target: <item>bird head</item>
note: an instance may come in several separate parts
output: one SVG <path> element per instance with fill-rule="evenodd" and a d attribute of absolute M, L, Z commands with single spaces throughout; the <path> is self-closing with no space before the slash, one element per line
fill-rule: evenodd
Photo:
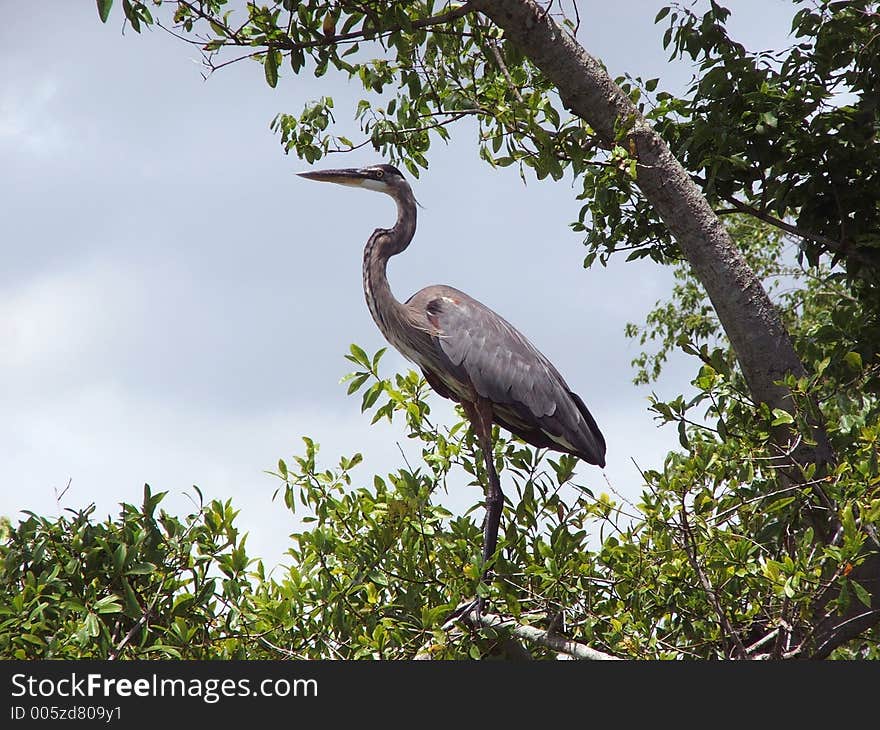
<path fill-rule="evenodd" d="M 301 177 L 312 180 L 362 188 L 384 193 L 396 198 L 403 193 L 409 193 L 410 189 L 401 172 L 394 166 L 387 164 L 379 164 L 361 168 L 334 169 L 296 173 Z"/>

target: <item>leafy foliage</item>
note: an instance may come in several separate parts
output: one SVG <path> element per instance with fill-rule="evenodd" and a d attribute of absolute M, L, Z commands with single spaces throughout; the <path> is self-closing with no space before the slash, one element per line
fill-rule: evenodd
<path fill-rule="evenodd" d="M 627 658 L 809 656 L 819 618 L 871 602 L 871 595 L 851 576 L 870 552 L 880 520 L 880 404 L 863 386 L 877 376 L 857 355 L 827 357 L 812 378 L 790 384 L 805 409 L 818 393 L 841 464 L 829 476 L 793 484 L 785 475 L 794 466 L 773 449 L 772 429 L 780 423 L 802 418 L 751 404 L 726 352 L 697 342 L 705 329 L 687 330 L 686 318 L 677 325 L 701 360 L 693 399 L 652 403 L 659 420 L 679 428 L 683 449 L 669 455 L 661 468 L 644 471 L 644 493 L 635 505 L 579 483 L 573 458 L 548 454 L 496 433 L 495 461 L 508 491 L 495 575 L 488 585 L 479 585 L 481 532 L 477 517 L 479 501 L 464 515 L 453 515 L 436 500 L 443 489 L 473 487 L 477 498 L 484 475 L 474 438 L 462 419 L 446 427 L 432 422 L 430 390 L 414 371 L 385 379 L 380 372 L 382 350 L 371 357 L 354 345 L 347 357 L 357 368 L 345 381 L 372 419 L 402 419 L 408 436 L 421 445 L 421 461 L 383 476 L 357 477 L 361 454 L 341 458 L 334 468 L 321 467 L 317 443 L 305 437 L 303 454 L 276 465 L 284 505 L 298 514 L 305 529 L 292 536 L 288 567 L 270 573 L 246 556 L 230 505 L 213 502 L 182 521 L 155 509 L 163 495 L 146 491 L 141 509 L 124 504 L 119 519 L 92 526 L 89 510 L 53 522 L 33 515 L 10 532 L 3 546 L 0 652 L 4 656 L 123 656 L 355 658 L 461 658 L 511 655 L 508 631 L 452 631 L 445 621 L 457 604 L 480 592 L 497 613 Z M 816 325 L 827 311 L 828 288 L 843 285 L 790 270 L 791 286 L 780 299 L 790 319 L 821 354 L 834 352 L 846 338 L 839 330 L 816 337 Z M 815 506 L 836 510 L 838 533 L 819 540 L 812 517 Z M 877 656 L 869 633 L 839 644 L 838 656 Z M 652 317 L 678 317 L 682 308 L 659 306 Z M 538 644 L 530 656 L 551 659 L 556 652 Z"/>
<path fill-rule="evenodd" d="M 123 504 L 119 518 L 94 524 L 93 506 L 53 520 L 32 514 L 6 535 L 0 553 L 3 569 L 0 578 L 0 656 L 7 658 L 240 658 L 241 600 L 248 586 L 245 544 L 232 524 L 235 514 L 229 503 L 211 502 L 183 521 L 157 508 L 166 493 L 154 493 L 145 485 L 142 506 Z"/>
<path fill-rule="evenodd" d="M 877 656 L 875 617 L 880 605 L 861 573 L 877 556 L 880 497 L 876 273 L 877 226 L 877 3 L 794 0 L 793 47 L 775 52 L 747 52 L 725 29 L 730 12 L 713 1 L 702 15 L 680 5 L 660 10 L 667 48 L 700 64 L 686 99 L 657 90 L 658 80 L 620 78 L 618 83 L 660 130 L 713 204 L 732 214 L 730 230 L 772 292 L 810 375 L 786 380 L 795 408 L 774 410 L 751 401 L 709 302 L 687 270 L 679 268 L 673 294 L 628 334 L 657 349 L 636 358 L 637 380 L 656 379 L 673 347 L 694 357 L 693 395 L 651 402 L 658 421 L 678 430 L 681 448 L 642 474 L 645 489 L 635 504 L 576 481 L 574 459 L 536 451 L 497 433 L 494 457 L 508 496 L 493 579 L 481 586 L 479 507 L 482 461 L 463 419 L 447 427 L 432 422 L 429 388 L 415 372 L 383 377 L 380 352 L 370 356 L 355 345 L 347 356 L 356 368 L 346 386 L 373 420 L 398 420 L 421 447 L 421 461 L 386 475 L 358 476 L 358 453 L 321 467 L 317 443 L 307 437 L 303 454 L 278 463 L 279 494 L 304 522 L 277 577 L 247 557 L 231 505 L 212 502 L 181 521 L 156 509 L 162 497 L 147 490 L 141 508 L 124 505 L 118 518 L 94 525 L 89 509 L 53 521 L 33 515 L 8 531 L 0 548 L 0 654 L 5 657 L 78 656 L 445 658 L 524 655 L 508 628 L 460 631 L 445 620 L 455 605 L 479 592 L 503 616 L 626 658 Z M 333 135 L 334 102 L 326 96 L 272 122 L 286 148 L 309 161 L 366 143 L 416 173 L 427 166 L 427 150 L 459 118 L 478 121 L 480 155 L 492 165 L 516 165 L 540 178 L 573 175 L 586 202 L 574 227 L 585 234 L 588 264 L 620 250 L 674 264 L 677 248 L 635 184 L 636 170 L 623 125 L 611 145 L 566 112 L 550 83 L 485 17 L 462 5 L 415 2 L 271 2 L 230 11 L 225 0 L 122 0 L 125 22 L 137 31 L 162 22 L 201 44 L 209 70 L 240 56 L 262 63 L 264 80 L 274 88 L 290 73 L 339 71 L 362 84 L 366 95 L 352 111 L 365 138 L 355 142 Z M 825 472 L 793 459 L 773 433 L 792 426 L 804 441 L 822 419 L 838 458 Z M 474 508 L 457 517 L 438 504 L 438 489 L 474 487 Z M 535 658 L 553 658 L 557 650 L 539 641 L 528 649 Z M 112 2 L 98 0 L 99 17 L 106 22 Z"/>
<path fill-rule="evenodd" d="M 801 238 L 802 253 L 815 266 L 824 253 L 844 263 L 849 273 L 875 287 L 880 266 L 880 170 L 878 153 L 880 57 L 880 9 L 876 2 L 821 0 L 817 2 L 798 1 L 791 25 L 793 43 L 788 49 L 750 51 L 731 37 L 725 25 L 731 12 L 714 1 L 702 16 L 681 5 L 663 9 L 657 19 L 669 18 L 663 44 L 676 56 L 687 57 L 699 65 L 686 101 L 675 105 L 674 114 L 661 111 L 654 115 L 660 129 L 686 167 L 698 176 L 709 201 L 732 204 L 734 208 L 773 222 L 792 220 Z M 861 284 L 858 291 L 870 292 Z"/>
<path fill-rule="evenodd" d="M 124 19 L 136 30 L 158 23 L 147 6 L 171 11 L 167 24 L 202 47 L 207 70 L 248 58 L 262 63 L 266 82 L 274 88 L 286 74 L 341 72 L 362 86 L 365 93 L 353 111 L 364 137 L 355 141 L 333 133 L 333 99 L 324 96 L 307 104 L 300 114 L 281 113 L 271 122 L 286 149 L 309 162 L 367 144 L 416 175 L 428 166 L 427 152 L 433 140 L 448 140 L 452 124 L 466 117 L 477 121 L 479 155 L 493 166 L 517 165 L 540 179 L 571 174 L 579 183 L 584 204 L 573 228 L 585 233 L 585 266 L 619 251 L 668 263 L 679 258 L 673 240 L 636 185 L 636 162 L 625 145 L 626 125 L 621 125 L 614 145 L 600 140 L 584 122 L 566 111 L 552 85 L 488 19 L 463 4 L 397 0 L 367 6 L 346 0 L 340 2 L 279 0 L 232 10 L 226 0 L 123 0 Z M 697 74 L 683 99 L 657 88 L 660 80 L 622 77 L 615 80 L 656 127 L 714 205 L 746 213 L 797 234 L 803 254 L 813 266 L 826 254 L 844 263 L 860 296 L 870 297 L 876 320 L 877 249 L 880 244 L 880 173 L 877 168 L 880 13 L 876 1 L 793 0 L 792 45 L 786 49 L 750 51 L 732 37 L 726 27 L 731 11 L 713 0 L 694 0 L 661 8 L 655 22 L 668 24 L 662 40 L 673 58 L 688 58 L 697 64 Z M 550 5 L 567 31 L 576 32 L 578 24 Z M 98 0 L 100 19 L 107 21 L 111 0 Z"/>

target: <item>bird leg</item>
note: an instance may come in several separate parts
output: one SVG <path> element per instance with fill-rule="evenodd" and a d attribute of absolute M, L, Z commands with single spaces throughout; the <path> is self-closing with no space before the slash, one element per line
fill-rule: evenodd
<path fill-rule="evenodd" d="M 492 438 L 492 423 L 493 415 L 490 404 L 486 400 L 478 399 L 474 402 L 461 401 L 461 404 L 473 426 L 483 456 L 489 484 L 484 485 L 486 510 L 483 528 L 483 547 L 482 554 L 483 572 L 480 582 L 485 582 L 490 573 L 488 566 L 497 546 L 497 540 L 504 499 L 499 480 L 494 464 Z M 474 627 L 479 626 L 485 599 L 479 597 L 457 608 L 446 620 L 450 621 L 462 618 Z M 472 613 L 476 613 L 476 620 L 469 618 Z"/>
<path fill-rule="evenodd" d="M 493 414 L 489 403 L 479 398 L 475 403 L 463 404 L 466 412 L 472 422 L 483 457 L 489 483 L 485 487 L 485 507 L 486 511 L 483 528 L 484 535 L 482 557 L 484 569 L 483 580 L 489 574 L 488 565 L 495 552 L 504 498 L 500 485 L 500 481 L 494 465 L 493 448 L 491 436 Z"/>
<path fill-rule="evenodd" d="M 483 531 L 484 535 L 483 552 L 482 557 L 484 566 L 488 566 L 491 559 L 495 553 L 504 499 L 498 476 L 495 469 L 491 442 L 483 447 L 485 463 L 489 482 L 486 489 L 485 505 L 486 511 Z"/>

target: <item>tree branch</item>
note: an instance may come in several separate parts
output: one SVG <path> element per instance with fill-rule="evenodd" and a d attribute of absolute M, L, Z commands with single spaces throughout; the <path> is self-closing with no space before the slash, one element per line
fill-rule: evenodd
<path fill-rule="evenodd" d="M 294 50 L 305 50 L 338 45 L 349 41 L 370 40 L 404 30 L 425 28 L 450 23 L 472 12 L 474 8 L 469 1 L 460 6 L 438 15 L 412 20 L 408 28 L 401 25 L 359 30 L 336 35 L 328 35 L 320 39 L 301 42 L 294 42 L 288 37 L 283 40 L 265 43 L 267 48 L 285 51 Z M 231 43 L 223 43 L 221 47 L 234 46 L 232 47 L 251 46 L 254 42 L 249 38 L 243 38 L 225 23 L 187 0 L 177 0 L 178 4 L 187 8 L 197 17 L 220 26 L 232 41 Z"/>
<path fill-rule="evenodd" d="M 448 631 L 456 626 L 458 622 L 462 622 L 470 628 L 485 628 L 507 632 L 514 638 L 544 647 L 578 660 L 618 660 L 621 658 L 593 648 L 585 644 L 569 639 L 547 630 L 543 630 L 527 624 L 519 624 L 512 619 L 505 619 L 496 614 L 481 613 L 478 620 L 474 611 L 452 619 L 443 626 L 443 631 Z M 433 658 L 430 649 L 424 647 L 415 655 L 414 660 L 429 660 Z"/>
<path fill-rule="evenodd" d="M 837 590 L 831 592 L 819 602 L 815 609 L 816 624 L 812 633 L 803 643 L 799 655 L 814 659 L 823 659 L 828 657 L 832 651 L 878 623 L 880 619 L 880 552 L 873 552 L 851 572 L 848 578 L 861 584 L 871 596 L 871 607 L 866 607 L 853 597 L 850 601 L 850 605 L 840 612 L 828 609 L 828 604 L 840 594 Z"/>
<path fill-rule="evenodd" d="M 148 606 L 142 609 L 142 614 L 116 647 L 107 656 L 108 661 L 116 660 L 119 655 L 140 629 L 147 624 L 161 592 L 157 592 Z"/>
<path fill-rule="evenodd" d="M 687 516 L 686 505 L 682 496 L 681 507 L 681 525 L 684 538 L 684 547 L 687 557 L 714 609 L 725 633 L 733 643 L 739 659 L 744 659 L 748 657 L 748 652 L 728 618 L 722 606 L 717 594 L 698 561 L 696 543 Z"/>
<path fill-rule="evenodd" d="M 519 90 L 515 84 L 512 78 L 498 46 L 494 39 L 490 39 L 489 44 L 495 61 L 504 76 L 509 88 L 516 98 L 521 103 L 525 102 Z"/>
<path fill-rule="evenodd" d="M 825 246 L 835 254 L 857 262 L 864 265 L 872 265 L 871 261 L 858 251 L 848 246 L 843 242 L 824 235 L 806 231 L 771 215 L 764 210 L 756 208 L 741 201 L 732 196 L 722 196 L 722 199 L 734 206 L 735 211 L 750 215 L 790 234 Z M 717 213 L 735 212 L 725 210 Z"/>
<path fill-rule="evenodd" d="M 640 111 L 601 65 L 569 34 L 563 31 L 535 0 L 471 0 L 474 8 L 487 15 L 556 87 L 565 107 L 586 122 L 607 143 L 625 144 L 637 159 L 637 184 L 671 232 L 708 295 L 732 345 L 754 400 L 794 413 L 790 390 L 780 383 L 788 373 L 800 378 L 807 374 L 776 309 L 759 280 L 689 174 Z M 814 425 L 815 448 L 803 443 L 797 455 L 799 463 L 832 463 L 833 454 L 822 424 Z M 788 428 L 779 430 L 783 441 L 788 434 Z"/>

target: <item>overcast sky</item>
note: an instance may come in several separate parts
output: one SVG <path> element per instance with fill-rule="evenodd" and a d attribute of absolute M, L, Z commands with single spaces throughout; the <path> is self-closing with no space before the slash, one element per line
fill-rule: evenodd
<path fill-rule="evenodd" d="M 272 495 L 279 483 L 263 471 L 301 451 L 303 434 L 318 441 L 325 466 L 359 450 L 367 457 L 355 475 L 364 480 L 401 465 L 400 447 L 415 464 L 419 453 L 396 426 L 373 426 L 338 381 L 350 368 L 343 356 L 353 341 L 371 352 L 385 345 L 367 310 L 361 287 L 361 248 L 374 228 L 393 223 L 394 204 L 382 195 L 310 183 L 294 176 L 306 164 L 286 155 L 268 126 L 276 112 L 299 112 L 306 101 L 320 95 L 334 96 L 341 131 L 357 136 L 350 114 L 362 91 L 339 77 L 283 77 L 275 91 L 266 86 L 259 64 L 234 64 L 203 81 L 197 51 L 159 31 L 122 35 L 119 7 L 103 27 L 92 2 L 46 1 L 4 4 L 0 34 L 0 218 L 3 228 L 0 298 L 0 512 L 17 520 L 24 508 L 48 515 L 96 502 L 99 517 L 117 513 L 121 501 L 139 503 L 144 482 L 170 493 L 165 508 L 184 515 L 192 506 L 184 494 L 196 483 L 208 498 L 233 499 L 251 552 L 273 564 L 281 560 L 297 520 Z M 423 207 L 412 247 L 390 265 L 389 278 L 399 300 L 428 284 L 446 283 L 472 294 L 511 321 L 551 359 L 595 415 L 608 443 L 607 477 L 617 490 L 634 499 L 642 487 L 636 466 L 657 467 L 677 439 L 674 429 L 657 430 L 646 405 L 651 389 L 632 386 L 630 362 L 639 349 L 622 335 L 626 322 L 641 322 L 654 303 L 669 292 L 670 274 L 650 263 L 613 262 L 584 272 L 582 239 L 568 228 L 580 207 L 570 183 L 522 182 L 516 170 L 492 170 L 477 158 L 473 129 L 463 125 L 430 151 L 430 170 L 412 184 Z M 661 78 L 661 88 L 680 91 L 692 74 L 688 64 L 669 62 L 653 22 L 660 0 L 580 1 L 580 41 L 613 72 Z M 733 28 L 749 47 L 778 47 L 786 41 L 793 6 L 786 0 L 735 0 Z M 686 389 L 694 365 L 679 359 L 654 390 L 669 397 Z M 351 166 L 381 161 L 368 149 L 332 157 L 323 166 Z M 600 469 L 583 465 L 577 481 L 607 491 Z M 410 366 L 391 350 L 383 362 L 387 374 Z M 478 497 L 471 491 L 444 499 L 461 510 Z M 453 412 L 438 396 L 434 410 L 450 423 Z M 59 504 L 55 496 L 70 480 L 70 488 Z"/>

